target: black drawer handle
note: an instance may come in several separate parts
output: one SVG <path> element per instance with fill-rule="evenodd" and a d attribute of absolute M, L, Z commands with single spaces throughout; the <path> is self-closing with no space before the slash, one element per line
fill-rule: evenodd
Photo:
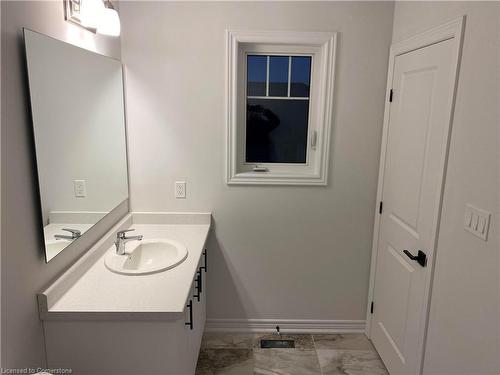
<path fill-rule="evenodd" d="M 190 300 L 187 306 L 189 309 L 189 322 L 186 322 L 185 325 L 189 326 L 190 330 L 193 330 L 193 307 L 192 300 Z"/>
<path fill-rule="evenodd" d="M 202 292 L 202 275 L 201 271 L 198 271 L 197 276 L 195 280 L 196 282 L 195 286 L 196 292 L 197 293 L 192 296 L 195 298 L 197 298 L 198 301 L 200 301 L 200 297 Z"/>
<path fill-rule="evenodd" d="M 202 277 L 202 267 L 200 267 L 198 273 L 198 290 L 201 295 L 202 292 L 202 286 L 203 282 Z"/>
<path fill-rule="evenodd" d="M 200 266 L 200 270 L 203 269 L 206 273 L 207 271 L 207 251 L 206 248 L 203 252 L 204 258 L 204 264 L 201 268 Z"/>

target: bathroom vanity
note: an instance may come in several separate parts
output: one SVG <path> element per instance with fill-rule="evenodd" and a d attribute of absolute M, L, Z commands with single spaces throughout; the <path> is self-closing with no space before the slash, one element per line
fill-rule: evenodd
<path fill-rule="evenodd" d="M 212 216 L 208 213 L 131 213 L 126 216 L 78 261 L 47 289 L 38 295 L 40 317 L 44 324 L 48 364 L 49 368 L 72 368 L 74 373 L 79 375 L 130 374 L 194 375 L 205 322 L 206 302 L 207 251 L 205 245 Z M 137 272 L 142 267 L 150 267 L 165 260 L 145 251 L 152 243 L 159 247 L 166 243 L 183 245 L 188 255 L 174 267 L 155 272 L 150 269 L 143 273 Z M 117 231 L 135 229 L 133 235 L 143 235 L 144 246 L 138 241 L 126 242 L 124 259 L 131 258 L 133 262 L 125 267 L 125 273 L 110 269 L 106 264 L 106 259 L 117 255 L 114 243 Z M 133 253 L 141 250 L 145 252 L 137 258 L 133 258 Z"/>
<path fill-rule="evenodd" d="M 205 322 L 207 255 L 205 245 L 211 221 L 210 213 L 129 213 L 120 221 L 122 207 L 127 207 L 129 195 L 124 104 L 123 68 L 120 61 L 82 49 L 28 29 L 23 29 L 29 86 L 40 203 L 39 225 L 44 235 L 45 260 L 49 262 L 70 246 L 75 254 L 85 254 L 47 289 L 38 295 L 39 314 L 43 324 L 48 368 L 67 368 L 79 375 L 155 375 L 194 375 Z M 87 244 L 96 243 L 89 251 Z M 101 239 L 98 234 L 106 231 Z"/>

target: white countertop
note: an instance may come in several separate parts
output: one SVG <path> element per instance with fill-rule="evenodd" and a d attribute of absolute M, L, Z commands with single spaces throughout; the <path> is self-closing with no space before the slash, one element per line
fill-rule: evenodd
<path fill-rule="evenodd" d="M 137 230 L 132 234 L 141 234 L 146 238 L 160 238 L 171 239 L 182 243 L 188 248 L 188 256 L 184 262 L 172 269 L 154 274 L 146 275 L 122 275 L 109 271 L 104 264 L 104 258 L 108 252 L 115 251 L 114 246 L 109 243 L 118 228 L 114 227 L 104 244 L 98 244 L 88 252 L 94 252 L 92 261 L 82 261 L 80 265 L 76 264 L 68 272 L 76 271 L 77 277 L 65 274 L 55 284 L 39 295 L 40 309 L 42 319 L 79 319 L 161 319 L 172 320 L 181 319 L 188 299 L 192 291 L 192 282 L 204 249 L 210 226 L 210 214 L 186 214 L 191 216 L 187 221 L 184 214 L 131 214 L 128 220 L 123 221 L 119 229 L 132 228 Z M 192 220 L 192 215 L 205 215 L 197 218 Z M 62 293 L 61 290 L 62 284 L 66 284 Z M 82 271 L 81 267 L 87 268 Z"/>

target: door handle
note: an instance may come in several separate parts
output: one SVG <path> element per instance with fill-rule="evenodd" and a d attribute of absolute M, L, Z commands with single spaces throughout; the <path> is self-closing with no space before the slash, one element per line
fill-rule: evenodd
<path fill-rule="evenodd" d="M 418 255 L 416 256 L 414 256 L 411 252 L 407 250 L 403 250 L 404 254 L 410 258 L 410 259 L 415 261 L 419 263 L 422 267 L 426 267 L 427 260 L 427 256 L 426 255 L 423 251 L 419 250 L 418 251 Z"/>

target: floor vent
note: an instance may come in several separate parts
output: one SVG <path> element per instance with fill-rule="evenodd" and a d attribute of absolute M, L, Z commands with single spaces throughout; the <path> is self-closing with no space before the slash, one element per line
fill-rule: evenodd
<path fill-rule="evenodd" d="M 293 340 L 272 339 L 271 339 L 262 339 L 260 343 L 260 347 L 265 349 L 278 348 L 282 349 L 291 348 L 295 348 L 295 341 Z"/>

